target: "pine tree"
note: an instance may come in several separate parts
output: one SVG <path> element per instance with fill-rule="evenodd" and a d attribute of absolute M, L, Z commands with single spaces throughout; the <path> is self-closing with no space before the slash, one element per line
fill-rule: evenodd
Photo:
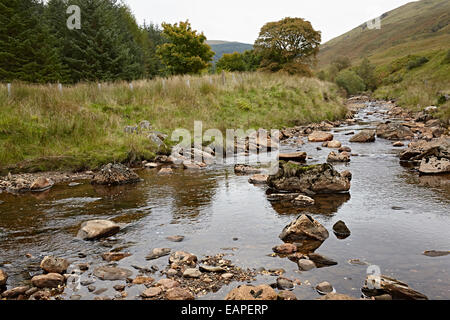
<path fill-rule="evenodd" d="M 62 70 L 62 66 L 57 49 L 54 46 L 54 40 L 41 17 L 43 13 L 43 4 L 34 0 L 2 0 L 0 3 L 0 81 L 10 81 L 17 80 L 33 82 L 42 82 L 57 81 L 61 74 Z"/>

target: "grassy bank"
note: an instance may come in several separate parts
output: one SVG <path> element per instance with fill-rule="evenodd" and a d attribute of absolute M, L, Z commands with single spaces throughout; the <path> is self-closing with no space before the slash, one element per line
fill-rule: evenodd
<path fill-rule="evenodd" d="M 158 149 L 146 137 L 124 133 L 124 126 L 135 125 L 144 119 L 150 121 L 154 129 L 170 134 L 173 129 L 184 128 L 193 131 L 194 120 L 202 120 L 204 129 L 215 128 L 223 130 L 230 128 L 278 128 L 328 119 L 333 120 L 344 117 L 346 110 L 335 86 L 312 79 L 289 76 L 256 74 L 228 75 L 224 85 L 221 76 L 189 77 L 176 77 L 172 79 L 134 82 L 132 90 L 127 83 L 103 84 L 100 90 L 97 84 L 81 84 L 71 87 L 64 87 L 61 94 L 56 86 L 39 86 L 13 83 L 10 97 L 4 84 L 0 89 L 0 173 L 33 171 L 94 169 L 110 161 L 124 162 L 132 160 L 152 160 Z"/>
<path fill-rule="evenodd" d="M 431 105 L 438 106 L 439 110 L 437 116 L 443 120 L 448 122 L 450 119 L 450 101 L 446 101 L 444 96 L 450 94 L 450 50 L 439 50 L 421 54 L 411 55 L 396 59 L 389 63 L 379 66 L 377 69 L 378 76 L 383 79 L 382 86 L 377 89 L 374 94 L 375 98 L 387 99 L 396 98 L 398 105 L 414 111 L 419 111 Z"/>

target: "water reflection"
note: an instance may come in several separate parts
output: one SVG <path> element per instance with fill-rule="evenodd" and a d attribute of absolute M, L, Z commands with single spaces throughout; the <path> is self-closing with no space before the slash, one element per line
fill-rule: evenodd
<path fill-rule="evenodd" d="M 316 195 L 312 197 L 315 201 L 315 205 L 308 207 L 304 208 L 300 208 L 294 204 L 290 201 L 271 202 L 273 208 L 278 214 L 283 215 L 297 215 L 302 213 L 306 213 L 319 214 L 327 216 L 331 216 L 338 212 L 342 205 L 349 201 L 351 198 L 350 194 L 347 193 L 343 194 L 334 194 Z"/>

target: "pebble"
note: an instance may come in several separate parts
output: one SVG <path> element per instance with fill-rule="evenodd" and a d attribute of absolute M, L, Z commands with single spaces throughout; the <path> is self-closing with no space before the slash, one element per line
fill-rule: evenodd
<path fill-rule="evenodd" d="M 298 265 L 300 269 L 300 270 L 304 271 L 308 271 L 314 269 L 316 267 L 313 261 L 305 259 L 302 259 L 298 261 Z"/>

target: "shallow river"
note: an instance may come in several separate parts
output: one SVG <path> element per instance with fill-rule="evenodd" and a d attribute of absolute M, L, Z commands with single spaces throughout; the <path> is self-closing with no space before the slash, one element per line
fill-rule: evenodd
<path fill-rule="evenodd" d="M 248 183 L 248 177 L 234 175 L 233 165 L 212 167 L 200 172 L 177 171 L 172 176 L 158 176 L 155 171 L 140 171 L 139 175 L 145 180 L 140 184 L 109 189 L 94 187 L 87 182 L 75 187 L 57 186 L 43 194 L 17 196 L 0 193 L 0 267 L 10 275 L 9 287 L 23 283 L 39 272 L 39 262 L 46 254 L 68 258 L 73 266 L 85 262 L 91 263 L 90 270 L 82 275 L 81 281 L 90 277 L 95 266 L 105 264 L 99 255 L 114 248 L 129 252 L 133 255 L 121 261 L 117 264 L 136 272 L 132 265 L 147 267 L 155 265 L 162 270 L 167 264 L 167 257 L 148 262 L 144 258 L 153 248 L 168 247 L 193 253 L 200 257 L 220 253 L 229 253 L 234 264 L 243 268 L 285 269 L 287 278 L 300 280 L 303 284 L 295 287 L 294 292 L 299 299 L 314 299 L 320 297 L 313 288 L 318 282 L 329 281 L 338 292 L 359 298 L 368 266 L 350 264 L 348 260 L 357 259 L 380 267 L 382 273 L 407 283 L 414 289 L 433 299 L 450 299 L 450 256 L 433 258 L 422 255 L 425 250 L 450 250 L 450 192 L 449 177 L 420 177 L 410 169 L 400 166 L 397 154 L 401 151 L 389 141 L 378 139 L 375 143 L 361 144 L 348 143 L 350 136 L 345 133 L 373 127 L 383 117 L 379 114 L 368 116 L 366 112 L 377 110 L 375 105 L 358 113 L 359 124 L 352 126 L 335 128 L 335 139 L 352 148 L 352 152 L 357 154 L 348 165 L 340 164 L 334 165 L 338 171 L 349 170 L 354 174 L 350 195 L 318 196 L 314 207 L 307 209 L 285 209 L 274 206 L 267 200 L 266 187 L 254 186 Z M 345 221 L 352 233 L 349 238 L 340 241 L 331 231 L 330 236 L 316 252 L 336 260 L 339 265 L 300 273 L 296 264 L 286 259 L 271 256 L 273 246 L 281 244 L 278 236 L 284 227 L 302 212 L 308 212 L 329 230 L 339 220 Z M 119 234 L 107 240 L 98 242 L 85 242 L 75 238 L 81 222 L 93 219 L 110 219 L 128 225 Z M 309 163 L 324 162 L 331 149 L 316 150 L 320 144 L 306 144 L 299 147 L 288 142 L 283 145 L 282 151 L 306 151 L 313 159 Z M 230 290 L 240 284 L 235 282 L 217 292 L 198 299 L 223 299 Z M 103 295 L 114 297 L 113 285 L 121 282 L 105 282 L 96 280 L 97 288 L 109 288 Z M 144 290 L 141 285 L 128 289 L 128 299 L 134 299 Z M 260 275 L 255 283 L 274 283 L 277 277 Z M 94 297 L 84 286 L 75 293 L 86 300 Z M 185 235 L 185 240 L 180 243 L 167 242 L 166 236 Z M 74 293 L 68 288 L 63 296 L 68 299 Z M 79 253 L 87 254 L 87 258 L 79 258 Z"/>

